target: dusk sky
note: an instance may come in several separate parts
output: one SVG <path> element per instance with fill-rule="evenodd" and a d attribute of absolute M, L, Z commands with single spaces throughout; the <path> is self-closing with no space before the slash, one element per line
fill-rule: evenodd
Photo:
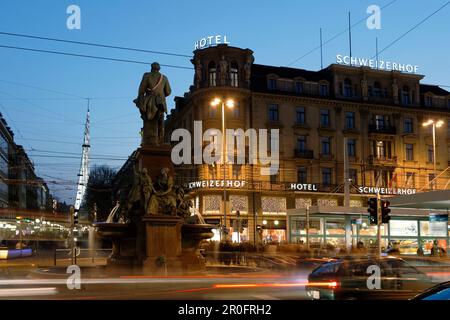
<path fill-rule="evenodd" d="M 316 50 L 294 63 L 290 64 L 319 45 L 319 28 L 323 29 L 323 42 L 342 33 L 323 47 L 324 67 L 335 62 L 337 54 L 348 54 L 347 13 L 351 11 L 352 23 L 361 22 L 352 28 L 353 56 L 372 58 L 375 54 L 375 37 L 381 50 L 422 20 L 448 2 L 444 0 L 418 1 L 394 0 L 372 1 L 293 1 L 245 1 L 179 1 L 71 0 L 10 1 L 4 0 L 0 4 L 0 32 L 6 32 L 160 51 L 191 56 L 195 40 L 211 35 L 226 35 L 232 46 L 247 48 L 254 50 L 255 63 L 318 70 L 320 66 L 320 51 Z M 148 65 L 76 57 L 3 48 L 1 46 L 12 46 L 98 56 L 146 62 L 158 61 L 162 64 L 191 68 L 189 58 L 86 46 L 10 36 L 0 34 L 0 110 L 15 134 L 15 142 L 23 145 L 36 166 L 38 175 L 48 181 L 52 193 L 63 201 L 74 202 L 86 111 L 86 98 L 91 98 L 91 165 L 107 164 L 118 170 L 129 155 L 139 146 L 141 121 L 138 111 L 133 103 L 142 74 L 150 69 Z M 450 5 L 448 5 L 379 55 L 381 59 L 419 66 L 419 73 L 425 75 L 422 83 L 450 86 L 449 67 L 450 40 L 446 37 L 450 29 Z M 168 101 L 172 108 L 174 96 L 183 95 L 192 83 L 193 69 L 162 67 L 161 71 L 168 76 L 172 87 L 172 95 Z M 365 19 L 367 7 L 373 4 L 381 6 L 381 30 L 368 30 Z M 81 8 L 81 30 L 69 30 L 66 26 L 66 8 L 73 3 Z M 118 160 L 94 159 L 107 158 Z"/>

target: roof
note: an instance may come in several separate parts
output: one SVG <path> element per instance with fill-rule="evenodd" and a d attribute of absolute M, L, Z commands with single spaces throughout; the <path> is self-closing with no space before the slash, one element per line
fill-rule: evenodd
<path fill-rule="evenodd" d="M 299 77 L 303 78 L 307 81 L 312 81 L 316 82 L 322 80 L 326 80 L 331 82 L 332 78 L 330 70 L 324 69 L 317 71 L 313 71 L 302 69 L 283 67 L 270 66 L 266 65 L 254 64 L 253 63 L 251 73 L 251 89 L 259 91 L 261 90 L 266 91 L 267 89 L 267 75 L 274 74 L 281 78 L 292 79 Z"/>
<path fill-rule="evenodd" d="M 420 92 L 423 94 L 429 92 L 434 93 L 432 94 L 447 96 L 445 95 L 450 95 L 450 92 L 447 91 L 443 89 L 437 85 L 420 84 Z"/>

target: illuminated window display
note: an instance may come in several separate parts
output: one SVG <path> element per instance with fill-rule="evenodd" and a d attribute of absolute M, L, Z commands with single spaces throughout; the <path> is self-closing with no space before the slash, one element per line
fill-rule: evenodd
<path fill-rule="evenodd" d="M 285 215 L 287 206 L 286 205 L 286 198 L 282 197 L 268 197 L 264 196 L 262 197 L 261 198 L 261 203 L 262 211 L 263 215 L 274 215 L 281 214 Z"/>

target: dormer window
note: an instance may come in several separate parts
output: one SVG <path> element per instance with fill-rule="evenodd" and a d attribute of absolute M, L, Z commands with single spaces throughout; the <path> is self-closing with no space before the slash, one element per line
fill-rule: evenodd
<path fill-rule="evenodd" d="M 294 88 L 296 93 L 302 93 L 303 91 L 303 82 L 299 81 L 295 81 L 295 86 Z"/>
<path fill-rule="evenodd" d="M 378 98 L 382 97 L 381 96 L 381 86 L 379 82 L 377 81 L 375 81 L 373 87 L 373 95 Z"/>
<path fill-rule="evenodd" d="M 433 97 L 431 95 L 427 95 L 426 97 L 425 95 L 425 106 L 430 107 L 433 105 Z"/>
<path fill-rule="evenodd" d="M 209 86 L 216 86 L 217 79 L 217 75 L 216 71 L 217 71 L 215 62 L 213 61 L 211 61 L 208 66 L 208 80 Z"/>
<path fill-rule="evenodd" d="M 345 97 L 351 97 L 353 96 L 353 92 L 352 83 L 350 79 L 346 78 L 344 81 L 344 83 L 343 92 Z"/>
<path fill-rule="evenodd" d="M 273 78 L 272 78 L 268 80 L 268 89 L 271 90 L 276 90 L 277 88 L 277 80 Z"/>
<path fill-rule="evenodd" d="M 407 105 L 411 104 L 411 100 L 410 91 L 409 87 L 405 85 L 406 86 L 403 86 L 401 94 L 402 102 L 402 104 Z"/>
<path fill-rule="evenodd" d="M 236 62 L 232 62 L 231 64 L 230 71 L 230 83 L 232 87 L 238 87 L 239 85 L 238 65 Z"/>
<path fill-rule="evenodd" d="M 323 83 L 319 85 L 319 92 L 320 96 L 327 96 L 329 95 L 328 88 L 328 84 L 324 83 Z"/>

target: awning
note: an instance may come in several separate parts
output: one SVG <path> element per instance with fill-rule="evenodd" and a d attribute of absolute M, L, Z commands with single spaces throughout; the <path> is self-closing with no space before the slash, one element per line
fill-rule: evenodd
<path fill-rule="evenodd" d="M 430 209 L 450 209 L 450 190 L 438 190 L 434 191 L 412 194 L 414 195 L 406 195 L 396 196 L 388 199 L 390 202 L 390 207 L 407 208 Z"/>

